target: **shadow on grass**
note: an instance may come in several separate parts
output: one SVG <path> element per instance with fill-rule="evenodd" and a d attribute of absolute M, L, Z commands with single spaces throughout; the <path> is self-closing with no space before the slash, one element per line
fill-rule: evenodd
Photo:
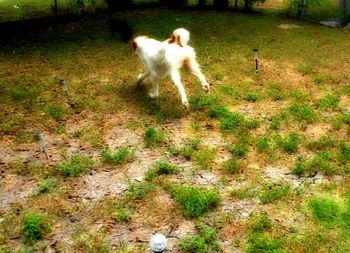
<path fill-rule="evenodd" d="M 157 99 L 153 99 L 149 97 L 149 92 L 145 85 L 138 85 L 127 83 L 129 84 L 124 84 L 118 87 L 118 91 L 121 97 L 133 108 L 137 108 L 142 114 L 143 112 L 155 117 L 156 121 L 161 122 L 168 120 L 181 118 L 186 115 L 186 111 L 183 107 L 178 98 L 170 95 L 171 94 L 165 94 Z"/>

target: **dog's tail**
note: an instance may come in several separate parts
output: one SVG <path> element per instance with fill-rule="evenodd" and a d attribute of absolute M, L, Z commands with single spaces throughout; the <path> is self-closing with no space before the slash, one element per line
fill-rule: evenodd
<path fill-rule="evenodd" d="M 175 43 L 181 46 L 182 47 L 187 46 L 190 39 L 190 35 L 189 31 L 184 28 L 179 28 L 175 30 L 174 29 L 172 37 L 169 41 L 169 43 Z"/>

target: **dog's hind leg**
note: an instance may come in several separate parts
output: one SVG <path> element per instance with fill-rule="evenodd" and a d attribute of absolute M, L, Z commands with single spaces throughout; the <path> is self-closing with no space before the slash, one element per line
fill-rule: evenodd
<path fill-rule="evenodd" d="M 139 74 L 137 78 L 136 85 L 138 85 L 142 84 L 143 81 L 149 76 L 150 76 L 150 71 L 147 70 L 145 73 Z"/>
<path fill-rule="evenodd" d="M 183 105 L 188 108 L 189 107 L 189 103 L 187 97 L 183 84 L 182 85 L 181 80 L 179 72 L 180 71 L 174 70 L 170 72 L 170 74 L 171 78 L 174 83 L 178 88 L 179 92 L 181 96 L 181 100 Z"/>
<path fill-rule="evenodd" d="M 151 93 L 149 94 L 151 98 L 157 98 L 159 95 L 158 83 L 158 79 L 157 77 L 153 77 L 152 75 L 153 88 Z"/>
<path fill-rule="evenodd" d="M 188 62 L 186 62 L 186 66 L 192 74 L 196 76 L 200 81 L 203 89 L 208 92 L 210 90 L 210 86 L 206 79 L 204 75 L 201 71 L 199 65 L 196 61 L 196 60 L 191 58 L 191 59 L 188 60 Z"/>

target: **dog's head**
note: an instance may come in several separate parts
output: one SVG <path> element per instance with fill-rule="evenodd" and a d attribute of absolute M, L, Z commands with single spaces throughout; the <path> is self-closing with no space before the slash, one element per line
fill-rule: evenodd
<path fill-rule="evenodd" d="M 133 48 L 135 52 L 140 48 L 141 45 L 142 47 L 142 43 L 143 41 L 148 39 L 148 37 L 146 36 L 139 36 L 135 38 L 131 41 L 132 48 Z"/>

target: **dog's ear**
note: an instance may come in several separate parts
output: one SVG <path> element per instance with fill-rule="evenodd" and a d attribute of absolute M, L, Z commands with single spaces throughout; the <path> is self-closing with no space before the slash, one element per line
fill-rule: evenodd
<path fill-rule="evenodd" d="M 134 50 L 134 52 L 137 48 L 137 42 L 134 40 L 132 40 L 131 44 Z"/>
<path fill-rule="evenodd" d="M 173 35 L 168 39 L 168 43 L 171 44 L 175 42 L 175 36 Z"/>
<path fill-rule="evenodd" d="M 180 35 L 176 35 L 176 43 L 181 47 L 183 47 L 183 44 L 182 46 Z"/>

